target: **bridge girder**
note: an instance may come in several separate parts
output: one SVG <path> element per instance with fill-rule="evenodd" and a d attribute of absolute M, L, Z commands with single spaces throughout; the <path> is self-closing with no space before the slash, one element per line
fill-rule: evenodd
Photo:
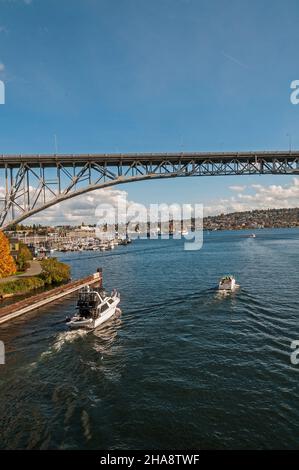
<path fill-rule="evenodd" d="M 299 152 L 243 152 L 241 153 L 189 153 L 167 154 L 75 155 L 16 155 L 0 156 L 0 227 L 4 229 L 56 204 L 84 193 L 119 184 L 151 179 L 190 176 L 221 176 L 232 175 L 279 174 L 289 175 L 299 173 Z"/>

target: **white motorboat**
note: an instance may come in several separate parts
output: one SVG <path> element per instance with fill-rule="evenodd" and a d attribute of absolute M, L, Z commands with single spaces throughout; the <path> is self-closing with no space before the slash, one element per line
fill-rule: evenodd
<path fill-rule="evenodd" d="M 250 238 L 256 238 L 256 236 L 253 232 L 250 236 Z"/>
<path fill-rule="evenodd" d="M 234 291 L 237 286 L 235 279 L 232 275 L 227 275 L 222 277 L 219 283 L 219 290 L 224 291 Z"/>
<path fill-rule="evenodd" d="M 115 313 L 120 300 L 120 295 L 115 289 L 109 297 L 103 289 L 93 289 L 89 286 L 84 286 L 79 292 L 79 296 L 77 304 L 78 313 L 71 318 L 66 318 L 67 325 L 72 328 L 81 328 L 94 329 L 111 318 Z"/>

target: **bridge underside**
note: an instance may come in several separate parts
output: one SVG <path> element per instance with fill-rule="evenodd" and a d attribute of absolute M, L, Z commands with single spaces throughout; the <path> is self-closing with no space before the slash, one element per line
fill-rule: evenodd
<path fill-rule="evenodd" d="M 240 153 L 196 153 L 162 154 L 78 155 L 16 155 L 0 156 L 0 227 L 4 229 L 62 201 L 93 190 L 107 187 L 118 184 L 149 179 L 166 178 L 188 176 L 214 176 L 268 174 L 286 175 L 299 174 L 299 152 L 244 152 Z"/>

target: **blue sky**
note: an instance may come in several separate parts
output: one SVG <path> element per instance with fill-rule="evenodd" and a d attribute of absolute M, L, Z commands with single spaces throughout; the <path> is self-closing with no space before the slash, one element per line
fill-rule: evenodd
<path fill-rule="evenodd" d="M 54 134 L 58 135 L 58 152 L 66 152 L 195 151 L 270 149 L 286 149 L 289 145 L 288 134 L 292 135 L 292 148 L 299 148 L 299 106 L 290 104 L 290 82 L 299 78 L 298 54 L 299 32 L 299 4 L 297 0 L 150 0 L 0 0 L 0 77 L 6 85 L 6 104 L 0 107 L 0 153 L 54 152 Z M 231 185 L 294 185 L 288 177 L 218 178 L 190 178 L 167 181 L 146 182 L 117 187 L 128 191 L 129 198 L 141 202 L 211 202 L 231 197 Z"/>

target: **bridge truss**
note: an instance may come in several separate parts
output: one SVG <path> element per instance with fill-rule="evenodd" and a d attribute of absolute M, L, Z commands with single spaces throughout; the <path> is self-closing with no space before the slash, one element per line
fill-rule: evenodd
<path fill-rule="evenodd" d="M 215 176 L 269 174 L 284 175 L 299 174 L 299 151 L 287 152 L 275 152 L 205 153 L 172 153 L 150 154 L 108 154 L 68 155 L 0 155 L 0 227 L 4 229 L 25 219 L 60 202 L 84 193 L 118 184 L 151 179 L 190 176 Z"/>

